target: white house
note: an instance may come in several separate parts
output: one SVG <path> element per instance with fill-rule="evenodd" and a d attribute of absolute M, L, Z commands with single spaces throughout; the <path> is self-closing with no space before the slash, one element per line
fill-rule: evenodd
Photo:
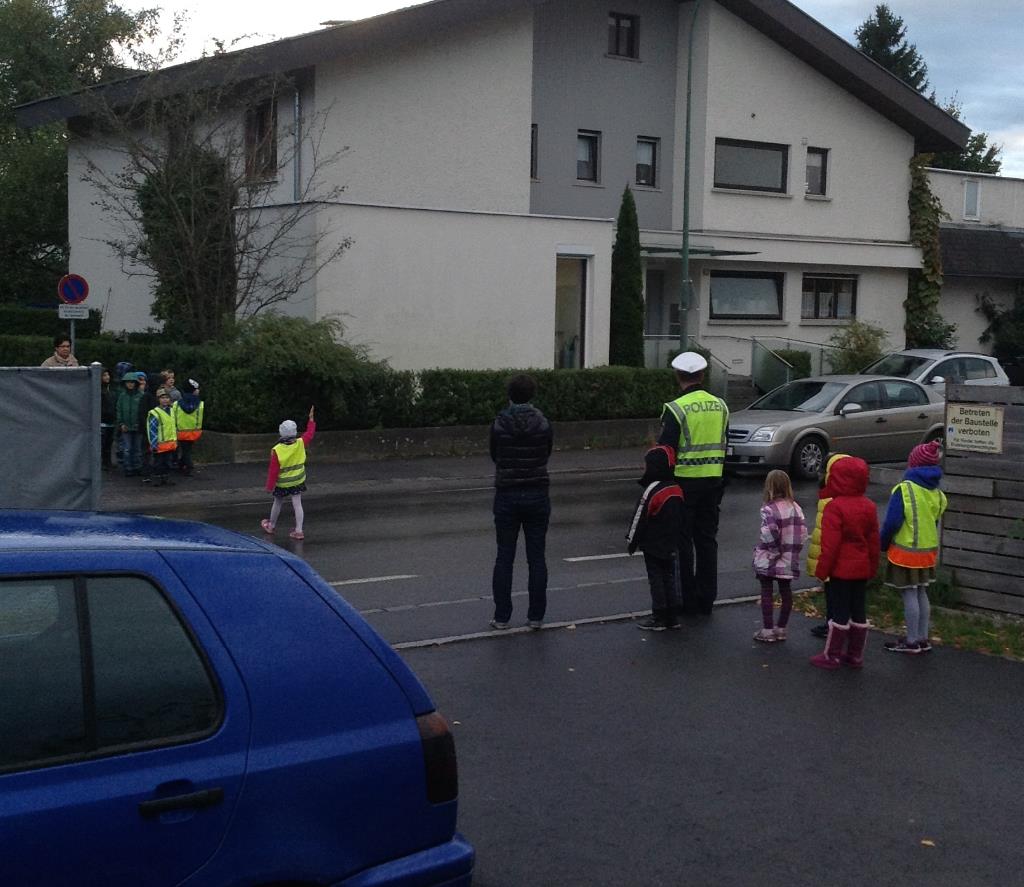
<path fill-rule="evenodd" d="M 423 5 L 277 42 L 238 55 L 253 73 L 292 72 L 301 86 L 277 103 L 275 136 L 286 140 L 292 120 L 326 111 L 328 144 L 349 146 L 338 172 L 347 188 L 341 198 L 321 207 L 317 224 L 345 232 L 354 245 L 291 300 L 290 310 L 312 317 L 341 314 L 351 337 L 400 368 L 601 366 L 608 358 L 610 260 L 615 218 L 625 185 L 635 192 L 645 258 L 648 362 L 660 366 L 680 338 L 681 244 L 687 228 L 693 296 L 683 316 L 683 334 L 698 340 L 735 373 L 749 372 L 753 339 L 824 342 L 852 316 L 884 324 L 900 346 L 907 271 L 919 265 L 919 252 L 908 243 L 909 161 L 916 151 L 962 147 L 969 130 L 785 0 L 437 0 Z M 86 136 L 75 136 L 69 154 L 71 269 L 89 278 L 110 329 L 150 326 L 148 282 L 129 276 L 101 241 L 108 226 L 82 173 L 84 162 L 111 163 Z M 83 114 L 83 104 L 68 95 L 21 107 L 18 120 L 29 126 Z M 276 199 L 285 203 L 300 194 L 308 150 L 277 169 Z M 689 195 L 684 187 L 687 135 L 690 143 Z"/>
<path fill-rule="evenodd" d="M 1024 294 L 1024 179 L 937 169 L 930 169 L 929 174 L 931 189 L 940 200 L 947 217 L 939 230 L 944 279 L 939 309 L 946 321 L 957 324 L 958 346 L 966 350 L 989 350 L 977 341 L 989 323 L 977 309 L 980 298 L 986 295 L 996 304 L 1004 308 L 1010 307 L 1015 297 Z"/>

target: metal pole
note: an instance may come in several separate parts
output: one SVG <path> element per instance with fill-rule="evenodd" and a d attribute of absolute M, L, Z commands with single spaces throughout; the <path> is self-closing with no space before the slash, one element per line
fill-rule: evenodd
<path fill-rule="evenodd" d="M 69 338 L 71 345 L 71 353 L 74 354 L 76 349 L 75 347 L 76 343 L 75 338 L 75 322 L 74 318 L 69 319 L 70 333 Z"/>
<path fill-rule="evenodd" d="M 684 136 L 683 222 L 681 254 L 681 286 L 679 310 L 680 338 L 680 351 L 688 350 L 688 312 L 693 302 L 693 285 L 690 276 L 690 225 L 689 220 L 690 198 L 691 111 L 694 35 L 701 0 L 695 0 L 688 38 L 687 79 Z"/>

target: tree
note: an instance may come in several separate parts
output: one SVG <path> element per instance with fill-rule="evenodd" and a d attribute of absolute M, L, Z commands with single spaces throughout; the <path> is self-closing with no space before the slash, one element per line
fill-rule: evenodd
<path fill-rule="evenodd" d="M 873 15 L 863 22 L 855 31 L 858 49 L 919 92 L 923 93 L 928 89 L 927 66 L 914 45 L 906 41 L 906 28 L 902 18 L 895 15 L 886 4 L 877 4 Z"/>
<path fill-rule="evenodd" d="M 56 281 L 67 266 L 66 128 L 60 124 L 29 131 L 16 126 L 12 110 L 18 104 L 95 84 L 124 72 L 119 53 L 129 51 L 155 33 L 156 12 L 150 9 L 131 14 L 108 0 L 0 0 L 0 253 L 4 258 L 4 276 L 0 284 L 0 301 L 38 298 L 41 293 L 52 297 Z"/>
<path fill-rule="evenodd" d="M 100 91 L 86 99 L 92 130 L 82 136 L 80 146 L 87 159 L 86 178 L 100 194 L 99 205 L 116 228 L 116 235 L 105 239 L 127 274 L 151 278 L 154 286 L 153 315 L 171 335 L 194 344 L 226 335 L 237 318 L 246 318 L 279 306 L 301 290 L 352 243 L 321 224 L 323 204 L 337 201 L 344 189 L 325 176 L 346 149 L 324 150 L 324 132 L 329 106 L 280 128 L 276 113 L 284 98 L 302 87 L 284 75 L 253 76 L 244 71 L 258 56 L 258 49 L 217 55 L 187 66 L 138 76 L 129 99 L 111 103 Z M 301 176 L 277 176 L 301 155 Z M 92 159 L 116 155 L 118 164 Z"/>
<path fill-rule="evenodd" d="M 937 168 L 981 173 L 998 174 L 1001 168 L 1001 161 L 998 156 L 1003 148 L 996 144 L 988 145 L 988 133 L 976 132 L 970 136 L 964 149 L 958 152 L 939 152 L 934 155 L 931 164 Z M 942 108 L 958 120 L 962 120 L 962 104 L 955 93 Z"/>
<path fill-rule="evenodd" d="M 638 221 L 635 201 L 631 191 L 627 185 L 623 193 L 617 224 L 612 256 L 611 279 L 609 364 L 643 367 L 644 363 L 643 320 L 643 292 L 640 243 Z"/>

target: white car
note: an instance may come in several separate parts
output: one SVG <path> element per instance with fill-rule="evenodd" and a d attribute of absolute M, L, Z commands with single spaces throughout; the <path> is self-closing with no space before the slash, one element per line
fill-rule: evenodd
<path fill-rule="evenodd" d="M 1008 376 L 995 358 L 985 354 L 938 349 L 910 349 L 889 354 L 861 370 L 861 374 L 884 375 L 906 378 L 927 386 L 943 387 L 947 383 L 953 384 L 1006 386 L 1010 384 Z"/>

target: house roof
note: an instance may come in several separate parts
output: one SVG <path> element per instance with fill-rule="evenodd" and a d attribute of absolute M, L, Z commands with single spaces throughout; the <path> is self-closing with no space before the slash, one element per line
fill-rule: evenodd
<path fill-rule="evenodd" d="M 504 14 L 540 5 L 547 0 L 435 0 L 427 3 L 242 50 L 170 67 L 152 75 L 134 76 L 80 92 L 38 100 L 14 109 L 19 126 L 34 127 L 88 113 L 91 102 L 88 93 L 114 104 L 133 98 L 150 76 L 158 78 L 159 92 L 171 94 L 186 81 L 190 88 L 222 82 L 227 76 L 238 79 L 306 68 L 322 60 L 403 40 L 421 40 L 424 34 L 438 34 L 464 25 L 466 21 Z M 971 133 L 968 128 L 787 0 L 715 0 L 717 2 L 914 136 L 917 151 L 960 150 Z"/>
<path fill-rule="evenodd" d="M 946 227 L 942 226 L 939 232 L 943 274 L 950 277 L 976 277 L 1024 279 L 1024 229 Z"/>

